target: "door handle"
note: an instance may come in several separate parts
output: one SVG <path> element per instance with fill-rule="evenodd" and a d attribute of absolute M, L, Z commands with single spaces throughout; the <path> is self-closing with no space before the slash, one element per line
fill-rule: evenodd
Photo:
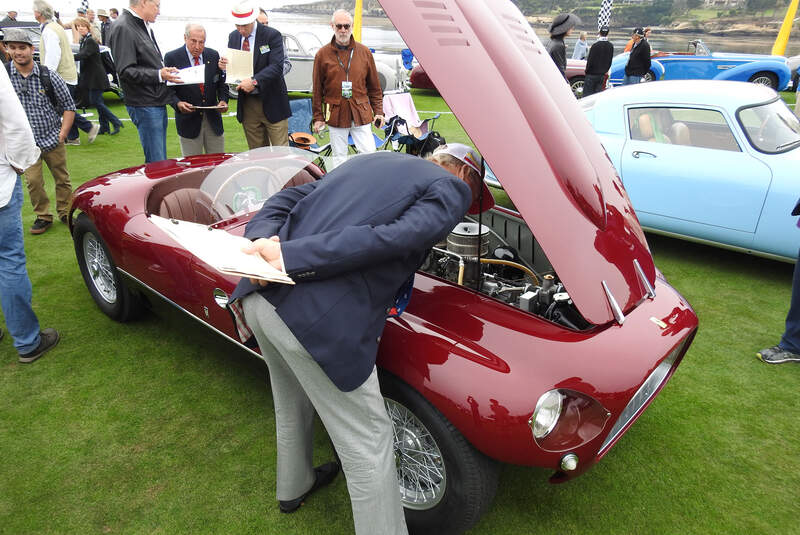
<path fill-rule="evenodd" d="M 658 157 L 654 154 L 649 152 L 643 151 L 633 151 L 632 154 L 633 157 L 638 159 L 641 155 L 646 155 L 654 158 Z"/>

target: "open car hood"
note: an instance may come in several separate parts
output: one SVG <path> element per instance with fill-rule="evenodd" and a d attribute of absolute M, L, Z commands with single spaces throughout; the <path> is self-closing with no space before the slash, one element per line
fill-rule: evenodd
<path fill-rule="evenodd" d="M 655 267 L 642 230 L 622 184 L 604 150 L 565 81 L 521 12 L 508 0 L 378 0 L 502 184 L 544 250 L 581 314 L 591 323 L 600 325 L 620 318 L 646 296 L 655 279 Z"/>

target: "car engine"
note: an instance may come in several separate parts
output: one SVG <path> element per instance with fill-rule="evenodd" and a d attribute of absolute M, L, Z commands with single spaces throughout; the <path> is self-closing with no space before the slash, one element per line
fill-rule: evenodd
<path fill-rule="evenodd" d="M 443 242 L 434 247 L 421 267 L 422 271 L 462 286 L 474 289 L 485 295 L 573 330 L 584 330 L 592 327 L 578 312 L 564 286 L 553 273 L 538 274 L 521 260 L 516 250 L 505 242 L 487 226 L 465 220 L 458 224 Z"/>

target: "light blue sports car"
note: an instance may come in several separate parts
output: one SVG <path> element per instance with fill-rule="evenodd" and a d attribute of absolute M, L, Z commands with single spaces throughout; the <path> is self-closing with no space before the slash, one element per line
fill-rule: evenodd
<path fill-rule="evenodd" d="M 768 55 L 712 52 L 701 40 L 694 40 L 689 42 L 686 53 L 653 51 L 651 57 L 651 70 L 645 77 L 646 81 L 656 80 L 709 79 L 750 82 L 765 85 L 777 90 L 784 90 L 790 84 L 791 72 L 785 57 Z M 614 58 L 611 65 L 609 80 L 612 85 L 620 85 L 624 76 L 624 69 L 628 60 L 629 53 L 623 53 Z"/>
<path fill-rule="evenodd" d="M 593 126 L 624 183 L 640 221 L 646 230 L 791 262 L 797 259 L 800 237 L 797 218 L 790 215 L 800 195 L 800 122 L 774 90 L 752 83 L 713 81 L 666 81 L 655 84 L 641 84 L 615 88 L 580 100 L 585 115 Z"/>

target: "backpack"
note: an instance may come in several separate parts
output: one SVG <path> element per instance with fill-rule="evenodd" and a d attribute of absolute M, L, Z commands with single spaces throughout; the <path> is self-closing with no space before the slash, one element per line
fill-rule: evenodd
<path fill-rule="evenodd" d="M 63 110 L 63 106 L 61 106 L 56 96 L 52 82 L 49 69 L 43 65 L 39 65 L 40 75 L 40 81 L 47 96 L 56 112 L 59 110 Z M 5 64 L 5 66 L 10 78 L 11 74 L 11 62 Z"/>

